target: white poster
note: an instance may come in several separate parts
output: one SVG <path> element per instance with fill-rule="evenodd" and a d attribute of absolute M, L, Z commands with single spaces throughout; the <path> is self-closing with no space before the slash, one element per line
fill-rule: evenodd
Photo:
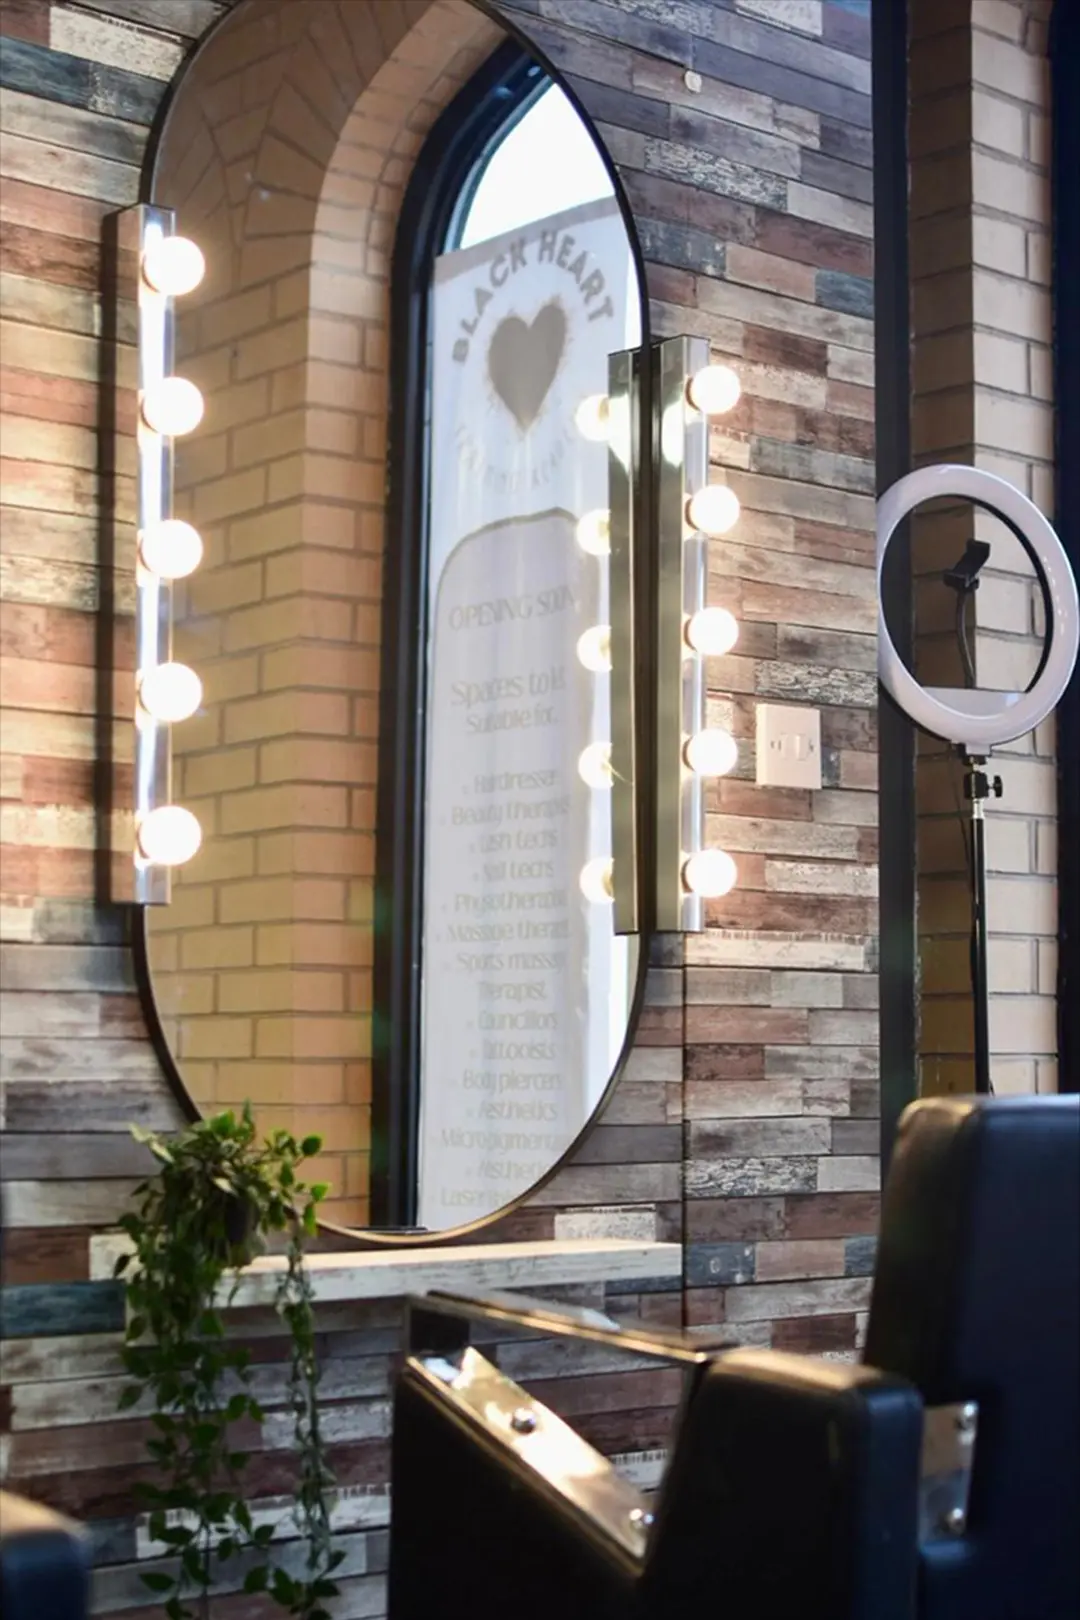
<path fill-rule="evenodd" d="M 608 675 L 583 665 L 577 650 L 581 634 L 608 621 L 607 560 L 582 551 L 575 537 L 579 517 L 607 506 L 607 446 L 584 437 L 574 418 L 583 399 L 607 393 L 607 355 L 625 346 L 629 255 L 625 229 L 614 198 L 581 206 L 438 260 L 434 290 L 431 495 L 418 1222 L 434 1230 L 486 1215 L 528 1189 L 573 1141 L 606 1084 L 625 1021 L 625 942 L 613 939 L 609 910 L 585 899 L 578 880 L 586 861 L 610 854 L 610 793 L 584 783 L 577 764 L 588 743 L 610 739 Z"/>

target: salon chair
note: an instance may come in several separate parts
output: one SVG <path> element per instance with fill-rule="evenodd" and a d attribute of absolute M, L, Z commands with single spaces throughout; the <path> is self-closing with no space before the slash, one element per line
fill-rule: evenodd
<path fill-rule="evenodd" d="M 90 1561 L 87 1546 L 75 1526 L 53 1511 L 27 1499 L 0 1490 L 0 1613 L 4 1620 L 83 1620 L 88 1613 Z"/>
<path fill-rule="evenodd" d="M 888 1178 L 863 1366 L 762 1351 L 712 1351 L 695 1340 L 520 1296 L 429 1295 L 410 1303 L 409 1354 L 397 1384 L 393 1441 L 389 1620 L 497 1620 L 697 1620 L 729 1614 L 744 1620 L 1077 1620 L 1080 1603 L 1080 1098 L 925 1100 L 905 1112 Z M 512 1330 L 591 1341 L 684 1369 L 685 1391 L 667 1469 L 655 1498 L 646 1498 L 567 1425 L 499 1371 L 488 1342 Z"/>

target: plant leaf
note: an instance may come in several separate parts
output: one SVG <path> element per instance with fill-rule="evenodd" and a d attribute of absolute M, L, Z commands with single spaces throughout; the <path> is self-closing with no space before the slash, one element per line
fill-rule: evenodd
<path fill-rule="evenodd" d="M 161 1572 L 150 1571 L 142 1573 L 141 1578 L 145 1585 L 153 1592 L 162 1593 L 172 1590 L 177 1583 L 172 1575 Z"/>

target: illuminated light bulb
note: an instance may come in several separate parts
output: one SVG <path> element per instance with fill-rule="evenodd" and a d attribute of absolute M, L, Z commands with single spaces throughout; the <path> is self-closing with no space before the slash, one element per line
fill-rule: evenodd
<path fill-rule="evenodd" d="M 146 671 L 139 680 L 139 702 L 151 719 L 164 723 L 175 723 L 187 719 L 197 711 L 202 701 L 202 683 L 195 671 L 182 663 L 168 662 Z"/>
<path fill-rule="evenodd" d="M 734 616 L 727 609 L 720 607 L 711 607 L 700 610 L 689 619 L 685 631 L 686 642 L 698 653 L 708 656 L 722 656 L 731 650 L 738 640 L 739 626 Z"/>
<path fill-rule="evenodd" d="M 577 641 L 576 649 L 579 660 L 585 668 L 595 673 L 605 673 L 611 670 L 611 633 L 609 625 L 599 625 L 591 628 L 582 634 Z"/>
<path fill-rule="evenodd" d="M 684 754 L 687 765 L 699 775 L 707 777 L 725 776 L 738 762 L 738 750 L 736 742 L 729 732 L 720 728 L 701 731 L 690 738 L 685 745 Z"/>
<path fill-rule="evenodd" d="M 153 289 L 167 296 L 181 296 L 191 291 L 200 284 L 205 274 L 206 266 L 205 257 L 196 243 L 182 236 L 159 237 L 148 245 L 144 253 L 142 263 L 143 277 Z"/>
<path fill-rule="evenodd" d="M 191 432 L 200 424 L 204 413 L 204 401 L 201 392 L 190 380 L 180 377 L 168 377 L 152 385 L 143 396 L 141 406 L 144 421 L 152 431 L 168 437 L 180 436 Z"/>
<path fill-rule="evenodd" d="M 596 742 L 585 748 L 579 757 L 578 766 L 578 774 L 588 787 L 595 789 L 611 788 L 613 774 L 611 764 L 611 744 L 607 742 Z"/>
<path fill-rule="evenodd" d="M 179 805 L 166 805 L 152 811 L 138 824 L 137 837 L 139 852 L 147 862 L 156 865 L 171 866 L 184 864 L 196 854 L 202 842 L 202 831 L 199 822 L 192 812 Z"/>
<path fill-rule="evenodd" d="M 610 513 L 604 509 L 596 509 L 583 514 L 576 527 L 576 537 L 579 547 L 586 553 L 596 556 L 604 556 L 610 553 Z"/>
<path fill-rule="evenodd" d="M 608 438 L 610 427 L 610 402 L 608 396 L 598 394 L 589 396 L 580 403 L 575 412 L 575 423 L 580 433 L 589 441 L 602 442 Z"/>
<path fill-rule="evenodd" d="M 689 892 L 705 899 L 719 898 L 730 892 L 737 880 L 737 869 L 730 855 L 718 848 L 702 851 L 688 858 L 683 865 L 683 882 Z"/>
<path fill-rule="evenodd" d="M 164 579 L 179 579 L 191 574 L 201 561 L 203 554 L 203 541 L 197 530 L 185 521 L 177 519 L 166 519 L 142 532 L 139 539 L 140 558 L 146 569 Z"/>
<path fill-rule="evenodd" d="M 738 376 L 730 367 L 723 365 L 709 365 L 696 372 L 688 383 L 687 392 L 691 404 L 704 415 L 711 416 L 726 414 L 737 404 L 741 394 L 741 386 Z"/>
<path fill-rule="evenodd" d="M 579 879 L 580 890 L 588 901 L 597 904 L 610 903 L 613 899 L 613 863 L 609 858 L 600 857 L 590 861 L 582 868 Z"/>
<path fill-rule="evenodd" d="M 737 496 L 728 486 L 716 484 L 704 487 L 691 497 L 687 504 L 686 514 L 688 522 L 693 529 L 710 536 L 722 536 L 733 528 L 740 516 L 740 506 Z"/>

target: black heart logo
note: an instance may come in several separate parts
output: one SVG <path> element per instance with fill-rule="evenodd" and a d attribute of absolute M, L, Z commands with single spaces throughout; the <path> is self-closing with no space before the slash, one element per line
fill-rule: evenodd
<path fill-rule="evenodd" d="M 524 432 L 536 419 L 559 368 L 566 342 L 567 322 L 563 308 L 556 299 L 543 306 L 529 325 L 515 314 L 504 318 L 493 333 L 488 353 L 488 371 L 493 388 Z"/>

